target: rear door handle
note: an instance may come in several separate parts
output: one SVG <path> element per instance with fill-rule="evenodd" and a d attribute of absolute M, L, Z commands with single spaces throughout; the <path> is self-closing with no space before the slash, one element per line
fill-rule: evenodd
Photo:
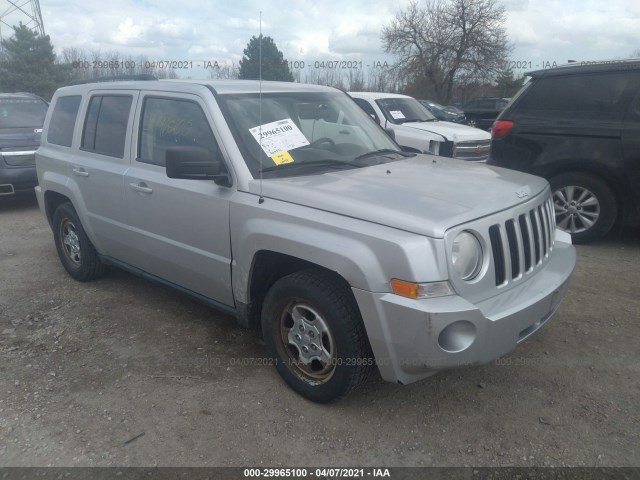
<path fill-rule="evenodd" d="M 83 177 L 87 177 L 90 175 L 89 174 L 84 168 L 80 167 L 75 167 L 77 168 L 73 168 L 72 171 L 74 175 Z"/>
<path fill-rule="evenodd" d="M 145 193 L 152 193 L 153 189 L 147 186 L 145 182 L 142 182 L 138 183 L 131 183 L 129 184 L 130 188 L 138 192 Z"/>

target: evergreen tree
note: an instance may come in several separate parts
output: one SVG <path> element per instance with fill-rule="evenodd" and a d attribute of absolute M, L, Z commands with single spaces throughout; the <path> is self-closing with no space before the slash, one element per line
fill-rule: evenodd
<path fill-rule="evenodd" d="M 515 77 L 512 69 L 506 68 L 499 73 L 496 80 L 497 91 L 499 96 L 505 98 L 509 98 L 515 95 L 520 89 L 524 83 L 524 77 Z"/>
<path fill-rule="evenodd" d="M 56 64 L 56 58 L 49 36 L 41 36 L 21 23 L 14 27 L 14 36 L 1 41 L 0 71 L 0 91 L 7 92 L 31 92 L 49 100 L 57 88 L 67 83 L 70 77 L 70 67 Z"/>
<path fill-rule="evenodd" d="M 266 37 L 262 36 L 262 80 L 293 81 L 294 79 L 287 62 L 271 37 Z M 260 69 L 260 41 L 259 37 L 253 36 L 244 50 L 244 55 L 240 62 L 239 79 L 259 79 Z"/>

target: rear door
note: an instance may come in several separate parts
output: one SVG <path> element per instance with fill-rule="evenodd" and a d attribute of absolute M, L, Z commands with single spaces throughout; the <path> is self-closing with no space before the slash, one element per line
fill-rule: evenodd
<path fill-rule="evenodd" d="M 131 138 L 133 119 L 131 112 L 135 107 L 139 95 L 138 91 L 110 90 L 100 90 L 86 97 L 81 111 L 83 112 L 80 143 L 80 151 L 68 156 L 68 175 L 80 194 L 76 196 L 77 201 L 84 203 L 76 206 L 81 212 L 94 241 L 99 252 L 120 259 L 127 259 L 129 253 L 126 225 L 126 207 L 124 199 L 123 184 L 124 172 L 129 168 L 130 160 L 128 146 Z"/>
<path fill-rule="evenodd" d="M 145 93 L 141 96 L 135 129 L 136 140 L 131 153 L 134 160 L 124 179 L 124 188 L 129 218 L 130 232 L 133 238 L 130 249 L 135 252 L 134 266 L 182 288 L 230 306 L 234 305 L 231 287 L 231 251 L 229 229 L 229 201 L 234 189 L 220 186 L 209 180 L 168 179 L 165 168 L 166 150 L 173 146 L 198 146 L 213 153 L 219 150 L 219 144 L 204 104 L 198 96 L 186 94 Z"/>
<path fill-rule="evenodd" d="M 631 194 L 634 200 L 638 215 L 640 215 L 640 78 L 637 78 L 634 86 L 636 94 L 625 117 L 622 132 L 622 140 L 625 170 L 627 171 Z"/>

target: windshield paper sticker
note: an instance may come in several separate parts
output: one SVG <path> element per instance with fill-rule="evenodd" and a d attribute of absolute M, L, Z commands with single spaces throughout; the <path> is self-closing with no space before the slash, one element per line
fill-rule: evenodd
<path fill-rule="evenodd" d="M 390 111 L 389 113 L 395 120 L 404 119 L 406 118 L 401 111 Z"/>
<path fill-rule="evenodd" d="M 291 163 L 295 162 L 294 161 L 294 160 L 291 156 L 288 151 L 284 151 L 276 154 L 271 157 L 273 161 L 276 165 L 281 165 Z"/>
<path fill-rule="evenodd" d="M 277 153 L 286 152 L 304 146 L 309 145 L 309 142 L 293 121 L 289 118 L 266 124 L 249 129 L 250 132 L 257 142 L 260 143 L 260 128 L 262 135 L 262 148 L 267 156 L 272 157 Z"/>

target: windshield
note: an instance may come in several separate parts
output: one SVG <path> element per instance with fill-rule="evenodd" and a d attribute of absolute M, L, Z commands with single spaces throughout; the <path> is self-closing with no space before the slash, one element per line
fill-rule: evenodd
<path fill-rule="evenodd" d="M 261 164 L 264 178 L 282 177 L 323 173 L 334 169 L 363 167 L 397 160 L 405 156 L 396 143 L 345 93 L 337 92 L 291 92 L 263 93 L 261 103 L 258 93 L 224 94 L 218 97 L 221 108 L 248 167 L 255 179 L 259 176 Z M 258 143 L 262 133 L 262 144 Z"/>
<path fill-rule="evenodd" d="M 375 100 L 385 116 L 391 123 L 400 124 L 408 122 L 418 122 L 435 121 L 436 119 L 427 108 L 422 105 L 414 98 L 405 98 L 400 97 L 396 98 L 386 98 Z"/>
<path fill-rule="evenodd" d="M 37 99 L 21 98 L 4 98 L 0 100 L 0 128 L 21 128 L 25 127 L 34 128 L 42 128 L 47 110 L 47 104 L 43 101 Z"/>

